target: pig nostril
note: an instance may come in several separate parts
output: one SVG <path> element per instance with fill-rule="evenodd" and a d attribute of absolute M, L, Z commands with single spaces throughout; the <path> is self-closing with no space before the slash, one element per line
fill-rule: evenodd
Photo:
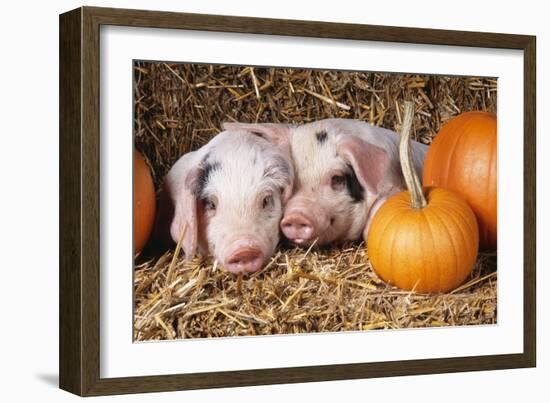
<path fill-rule="evenodd" d="M 253 261 L 257 259 L 260 255 L 259 253 L 257 254 L 251 254 L 230 259 L 229 262 L 231 264 L 245 264 Z"/>
<path fill-rule="evenodd" d="M 333 225 L 335 221 L 335 219 L 336 218 L 332 217 L 330 219 L 330 225 Z"/>

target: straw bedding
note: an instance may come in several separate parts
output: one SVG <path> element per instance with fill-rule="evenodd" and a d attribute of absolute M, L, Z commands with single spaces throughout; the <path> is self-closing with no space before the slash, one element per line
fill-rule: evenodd
<path fill-rule="evenodd" d="M 399 290 L 383 283 L 372 270 L 364 243 L 357 242 L 338 247 L 303 249 L 282 245 L 265 268 L 249 277 L 228 275 L 211 257 L 198 257 L 186 262 L 178 249 L 160 250 L 151 245 L 135 258 L 134 285 L 134 337 L 136 341 L 225 336 L 350 331 L 442 326 L 496 324 L 497 289 L 496 254 L 481 252 L 472 274 L 462 286 L 448 294 L 426 295 Z M 134 123 L 135 145 L 149 163 L 157 190 L 168 169 L 184 153 L 198 148 L 221 131 L 221 124 L 226 121 L 303 123 L 330 117 L 358 119 L 398 131 L 400 127 L 403 100 L 413 100 L 415 104 L 414 138 L 428 145 L 445 122 L 462 111 L 481 110 L 496 112 L 497 79 L 313 70 L 302 69 L 199 65 L 155 62 L 136 62 L 134 66 Z"/>

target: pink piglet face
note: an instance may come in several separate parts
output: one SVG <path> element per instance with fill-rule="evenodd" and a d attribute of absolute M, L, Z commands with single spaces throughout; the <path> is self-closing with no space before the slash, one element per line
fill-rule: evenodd
<path fill-rule="evenodd" d="M 296 245 L 307 246 L 315 241 L 319 246 L 339 241 L 358 238 L 364 228 L 366 217 L 365 201 L 368 196 L 349 160 L 343 157 L 339 143 L 339 139 L 330 128 L 305 125 L 296 129 L 291 138 L 291 151 L 296 173 L 294 192 L 287 204 L 281 226 L 282 233 Z"/>
<path fill-rule="evenodd" d="M 279 225 L 283 212 L 283 197 L 286 187 L 291 186 L 291 166 L 285 159 L 268 149 L 262 149 L 256 146 L 263 143 L 269 147 L 273 147 L 264 140 L 251 136 L 247 141 L 212 151 L 204 161 L 205 170 L 199 181 L 196 191 L 204 220 L 203 226 L 210 251 L 220 260 L 226 270 L 236 273 L 257 271 L 271 257 L 279 240 Z"/>
<path fill-rule="evenodd" d="M 171 238 L 176 242 L 183 235 L 183 247 L 187 258 L 192 258 L 196 251 L 213 254 L 227 271 L 234 273 L 258 271 L 272 255 L 279 241 L 279 224 L 283 214 L 283 200 L 290 194 L 293 184 L 293 168 L 286 155 L 278 147 L 259 137 L 248 133 L 235 134 L 228 132 L 223 132 L 197 151 L 184 155 L 174 166 L 165 179 L 165 192 L 169 194 L 175 208 L 169 218 Z M 182 233 L 184 226 L 187 232 Z"/>

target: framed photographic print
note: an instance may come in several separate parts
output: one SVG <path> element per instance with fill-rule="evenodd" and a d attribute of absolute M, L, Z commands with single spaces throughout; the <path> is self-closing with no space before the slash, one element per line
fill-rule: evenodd
<path fill-rule="evenodd" d="M 536 365 L 535 282 L 535 37 L 517 35 L 83 7 L 60 15 L 60 387 L 82 396 L 529 367 Z"/>

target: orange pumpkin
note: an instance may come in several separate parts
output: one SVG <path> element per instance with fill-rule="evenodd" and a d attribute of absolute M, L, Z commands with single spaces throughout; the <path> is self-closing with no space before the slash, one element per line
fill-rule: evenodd
<path fill-rule="evenodd" d="M 400 148 L 400 158 L 408 190 L 397 194 L 390 198 L 383 204 L 374 217 L 368 232 L 368 254 L 374 270 L 385 281 L 402 289 L 425 293 L 446 292 L 459 286 L 470 274 L 476 261 L 478 246 L 478 229 L 475 215 L 465 201 L 453 192 L 440 188 L 423 188 L 412 166 L 410 155 L 409 133 L 413 114 L 412 104 L 405 103 L 405 118 Z"/>
<path fill-rule="evenodd" d="M 149 167 L 148 167 L 140 153 L 134 150 L 134 254 L 141 251 L 150 237 L 154 222 L 156 207 L 156 202 L 155 191 Z"/>
<path fill-rule="evenodd" d="M 438 186 L 448 189 L 457 193 L 465 199 L 473 210 L 478 221 L 481 247 L 489 249 L 496 249 L 497 243 L 497 124 L 495 115 L 485 112 L 466 112 L 456 117 L 443 126 L 429 148 L 424 165 L 423 180 L 424 186 Z"/>

